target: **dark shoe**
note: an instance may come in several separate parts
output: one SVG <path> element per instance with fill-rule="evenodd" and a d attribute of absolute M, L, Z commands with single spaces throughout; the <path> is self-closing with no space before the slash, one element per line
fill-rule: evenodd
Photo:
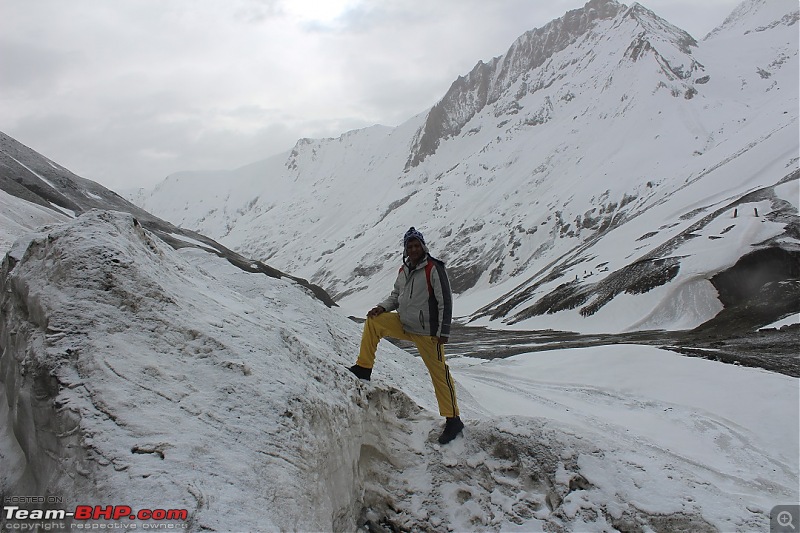
<path fill-rule="evenodd" d="M 359 366 L 360 365 L 354 365 L 348 368 L 352 373 L 360 379 L 370 381 L 372 369 Z"/>
<path fill-rule="evenodd" d="M 459 434 L 460 434 L 464 427 L 463 423 L 458 416 L 450 418 L 447 418 L 443 432 L 437 441 L 441 444 L 446 444 L 453 440 Z"/>

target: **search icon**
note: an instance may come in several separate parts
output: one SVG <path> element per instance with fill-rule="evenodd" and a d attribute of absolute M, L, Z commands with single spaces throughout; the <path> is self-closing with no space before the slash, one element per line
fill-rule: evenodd
<path fill-rule="evenodd" d="M 798 519 L 800 519 L 800 505 L 778 505 L 773 508 L 770 514 L 770 533 L 800 533 L 798 530 Z"/>
<path fill-rule="evenodd" d="M 777 516 L 778 524 L 782 527 L 788 527 L 795 531 L 795 529 L 793 522 L 793 518 L 792 514 L 788 511 L 781 511 Z"/>

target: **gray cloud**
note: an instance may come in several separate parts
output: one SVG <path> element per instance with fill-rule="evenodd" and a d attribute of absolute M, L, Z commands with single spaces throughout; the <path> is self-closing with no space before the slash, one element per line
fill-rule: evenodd
<path fill-rule="evenodd" d="M 55 89 L 63 72 L 68 69 L 70 63 L 74 62 L 75 58 L 61 51 L 48 49 L 34 44 L 16 42 L 0 37 L 0 86 L 0 94 L 5 98 L 40 96 L 47 94 Z"/>
<path fill-rule="evenodd" d="M 503 54 L 519 35 L 582 5 L 582 1 L 533 2 L 529 0 L 383 0 L 379 2 L 351 0 L 337 18 L 315 19 L 313 10 L 306 16 L 297 15 L 300 0 L 232 0 L 226 3 L 213 0 L 70 0 L 38 0 L 34 2 L 0 1 L 0 108 L 5 132 L 83 176 L 117 189 L 154 185 L 172 171 L 238 167 L 291 148 L 299 137 L 336 136 L 347 130 L 379 123 L 394 126 L 433 105 L 457 77 L 471 70 L 476 63 Z M 643 4 L 699 38 L 722 22 L 738 0 L 648 0 Z"/>
<path fill-rule="evenodd" d="M 251 24 L 258 24 L 266 22 L 266 21 L 282 15 L 283 11 L 278 0 L 250 0 L 248 1 L 240 2 L 233 8 L 234 17 L 236 20 Z"/>

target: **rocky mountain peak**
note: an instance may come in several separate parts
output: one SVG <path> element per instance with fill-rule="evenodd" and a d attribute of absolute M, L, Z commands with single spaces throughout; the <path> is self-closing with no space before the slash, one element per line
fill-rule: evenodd
<path fill-rule="evenodd" d="M 624 21 L 631 20 L 637 23 L 629 49 L 628 59 L 636 60 L 643 51 L 656 50 L 658 58 L 668 79 L 686 79 L 701 67 L 691 57 L 691 51 L 698 43 L 690 34 L 671 24 L 637 2 L 630 7 L 612 0 L 591 0 L 580 9 L 573 10 L 541 27 L 529 31 L 518 38 L 504 55 L 494 58 L 487 63 L 481 61 L 465 76 L 460 76 L 440 101 L 432 107 L 425 122 L 416 135 L 405 167 L 406 171 L 417 166 L 437 150 L 442 140 L 458 135 L 467 122 L 486 107 L 499 101 L 519 79 L 534 70 L 546 65 L 551 58 L 583 39 L 601 22 L 619 19 L 619 23 L 615 23 L 602 31 L 604 38 L 611 32 L 629 32 L 631 26 Z M 585 48 L 581 48 L 578 53 L 585 54 Z"/>
<path fill-rule="evenodd" d="M 692 49 L 697 47 L 697 41 L 690 34 L 665 20 L 652 11 L 638 3 L 634 3 L 624 16 L 635 19 L 647 32 L 656 35 L 666 37 L 673 43 L 678 46 L 683 53 L 690 54 Z"/>

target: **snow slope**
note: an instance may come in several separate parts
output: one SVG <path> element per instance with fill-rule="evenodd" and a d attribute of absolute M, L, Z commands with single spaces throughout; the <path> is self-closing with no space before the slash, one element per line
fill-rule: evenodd
<path fill-rule="evenodd" d="M 563 506 L 576 531 L 600 531 L 592 512 L 601 500 L 610 526 L 631 531 L 631 525 L 621 528 L 632 508 L 661 515 L 664 522 L 650 524 L 657 530 L 708 530 L 711 525 L 721 531 L 766 531 L 765 516 L 776 503 L 798 500 L 798 397 L 800 393 L 796 379 L 777 376 L 758 369 L 747 370 L 700 359 L 686 358 L 652 347 L 620 345 L 522 355 L 496 361 L 459 360 L 452 365 L 462 385 L 491 416 L 506 415 L 533 416 L 547 420 L 547 424 L 563 425 L 596 447 L 592 452 L 575 458 L 590 489 L 567 495 Z M 619 509 L 607 503 L 619 502 Z"/>
<path fill-rule="evenodd" d="M 345 370 L 355 355 L 361 329 L 294 283 L 238 269 L 225 260 L 194 248 L 172 249 L 127 214 L 94 210 L 68 222 L 18 241 L 4 260 L 1 276 L 0 383 L 3 388 L 0 493 L 60 496 L 67 511 L 79 504 L 189 510 L 189 531 L 352 530 L 359 526 L 428 530 L 581 531 L 634 530 L 750 531 L 767 529 L 771 505 L 798 501 L 798 382 L 789 376 L 680 356 L 648 347 L 623 346 L 531 354 L 493 362 L 459 359 L 451 361 L 467 429 L 447 448 L 434 444 L 441 426 L 428 376 L 419 358 L 382 343 L 372 384 L 364 384 Z"/>
<path fill-rule="evenodd" d="M 204 232 L 245 254 L 270 261 L 326 287 L 347 312 L 360 315 L 385 294 L 400 260 L 400 236 L 412 224 L 424 232 L 434 255 L 447 261 L 457 299 L 457 314 L 484 325 L 533 329 L 552 327 L 590 332 L 652 328 L 679 329 L 696 327 L 714 317 L 723 307 L 711 280 L 753 249 L 780 248 L 798 258 L 798 200 L 798 8 L 794 0 L 746 1 L 716 30 L 701 42 L 638 4 L 627 7 L 612 0 L 594 1 L 518 38 L 504 55 L 477 66 L 455 82 L 437 105 L 395 128 L 375 126 L 330 139 L 301 139 L 293 150 L 240 169 L 222 173 L 186 173 L 170 176 L 143 201 L 144 207 L 177 224 Z"/>
<path fill-rule="evenodd" d="M 263 273 L 278 278 L 285 277 L 306 287 L 328 305 L 335 305 L 329 295 L 319 287 L 309 283 L 305 280 L 282 272 L 257 260 L 241 256 L 204 235 L 171 224 L 132 204 L 117 194 L 94 182 L 82 178 L 14 139 L 0 132 L 0 204 L 3 208 L 3 214 L 0 218 L 0 250 L 4 252 L 16 239 L 46 223 L 65 220 L 94 209 L 110 210 L 129 213 L 144 227 L 175 248 L 194 247 L 226 258 L 234 265 L 246 271 Z"/>
<path fill-rule="evenodd" d="M 4 252 L 9 250 L 14 241 L 26 234 L 31 232 L 44 225 L 66 221 L 68 217 L 45 207 L 27 201 L 11 195 L 0 189 L 0 251 Z"/>

